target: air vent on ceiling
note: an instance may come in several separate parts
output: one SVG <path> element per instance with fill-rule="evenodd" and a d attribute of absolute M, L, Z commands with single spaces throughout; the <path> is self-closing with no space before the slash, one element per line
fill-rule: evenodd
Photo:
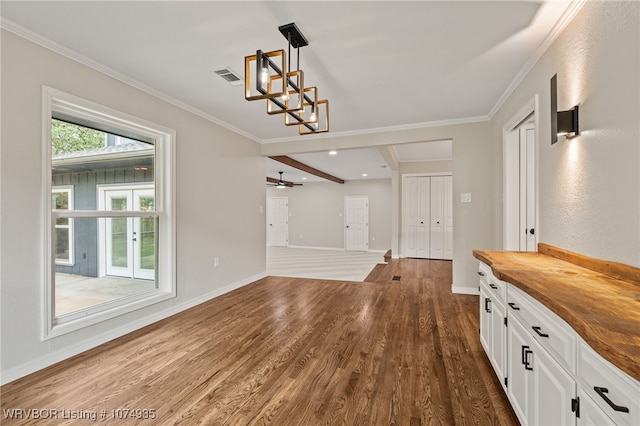
<path fill-rule="evenodd" d="M 225 80 L 232 85 L 236 86 L 242 84 L 242 80 L 240 76 L 235 72 L 228 67 L 218 69 L 213 71 L 220 76 Z"/>

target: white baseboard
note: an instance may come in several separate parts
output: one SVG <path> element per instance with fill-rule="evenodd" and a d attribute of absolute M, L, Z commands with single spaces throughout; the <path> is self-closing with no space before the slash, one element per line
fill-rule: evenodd
<path fill-rule="evenodd" d="M 0 385 L 3 385 L 35 372 L 117 338 L 198 305 L 266 277 L 266 273 L 261 273 L 197 297 L 129 323 L 124 326 L 116 328 L 73 345 L 46 355 L 0 373 Z"/>
<path fill-rule="evenodd" d="M 300 249 L 304 249 L 323 250 L 342 251 L 346 251 L 345 250 L 344 248 L 336 247 L 326 247 L 308 246 L 290 245 L 286 246 L 290 248 Z"/>
<path fill-rule="evenodd" d="M 452 284 L 452 293 L 457 294 L 478 295 L 479 295 L 479 291 L 477 287 L 468 287 L 456 286 Z"/>
<path fill-rule="evenodd" d="M 340 248 L 336 247 L 326 247 L 310 246 L 288 245 L 287 247 L 291 248 L 300 249 L 322 250 L 339 251 L 347 251 L 344 247 Z M 376 253 L 386 253 L 387 250 L 368 250 L 365 252 Z"/>

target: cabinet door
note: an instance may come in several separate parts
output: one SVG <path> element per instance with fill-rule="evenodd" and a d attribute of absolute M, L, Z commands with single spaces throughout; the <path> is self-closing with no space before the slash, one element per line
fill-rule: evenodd
<path fill-rule="evenodd" d="M 494 297 L 491 303 L 491 324 L 490 331 L 491 335 L 489 340 L 490 350 L 490 359 L 498 377 L 502 384 L 503 388 L 505 387 L 506 369 L 506 345 L 507 333 L 505 324 L 506 312 L 505 307 L 498 298 Z"/>
<path fill-rule="evenodd" d="M 520 423 L 524 425 L 528 424 L 528 403 L 531 397 L 530 386 L 531 376 L 530 371 L 525 363 L 531 357 L 530 352 L 531 347 L 529 341 L 532 340 L 527 331 L 514 317 L 510 317 L 508 327 L 507 364 L 508 375 L 509 381 L 507 393 L 509 399 Z"/>
<path fill-rule="evenodd" d="M 483 284 L 480 285 L 480 304 L 479 308 L 480 330 L 480 341 L 490 360 L 491 358 L 491 346 L 489 342 L 491 337 L 491 301 Z"/>
<path fill-rule="evenodd" d="M 577 426 L 603 426 L 616 425 L 597 404 L 581 389 L 579 393 L 580 407 L 580 414 L 577 421 Z"/>
<path fill-rule="evenodd" d="M 528 418 L 531 425 L 575 425 L 576 417 L 572 410 L 571 403 L 576 394 L 576 385 L 575 381 L 549 354 L 549 353 L 532 338 L 531 342 L 533 353 L 530 358 L 533 377 L 531 394 L 534 407 L 529 406 Z"/>

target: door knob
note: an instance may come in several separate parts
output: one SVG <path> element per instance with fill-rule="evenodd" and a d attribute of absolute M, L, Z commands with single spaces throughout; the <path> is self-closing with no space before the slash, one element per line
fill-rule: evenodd
<path fill-rule="evenodd" d="M 533 234 L 534 236 L 535 232 L 534 228 L 531 228 L 529 232 L 532 236 Z"/>

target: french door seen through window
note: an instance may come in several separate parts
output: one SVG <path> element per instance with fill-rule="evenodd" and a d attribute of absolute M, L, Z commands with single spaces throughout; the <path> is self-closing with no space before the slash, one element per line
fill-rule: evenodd
<path fill-rule="evenodd" d="M 101 244 L 105 254 L 104 258 L 105 262 L 104 271 L 106 275 L 149 280 L 155 279 L 156 224 L 156 218 L 126 217 L 105 218 L 105 223 L 101 237 Z M 153 187 L 108 187 L 100 190 L 104 210 L 113 211 L 153 211 L 155 207 L 155 196 Z"/>

